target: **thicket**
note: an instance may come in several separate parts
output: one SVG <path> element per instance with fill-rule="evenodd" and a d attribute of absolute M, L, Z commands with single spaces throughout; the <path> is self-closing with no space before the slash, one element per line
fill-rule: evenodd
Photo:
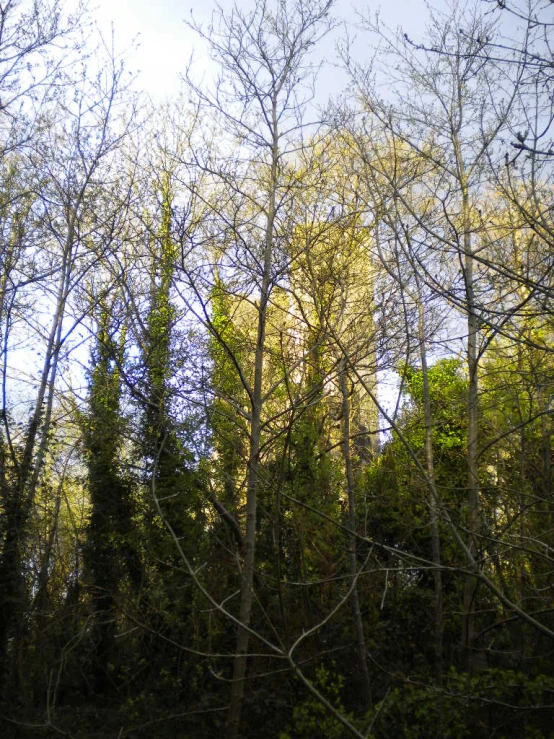
<path fill-rule="evenodd" d="M 221 73 L 209 88 L 187 70 L 185 96 L 154 110 L 133 90 L 123 61 L 100 46 L 91 51 L 87 10 L 68 14 L 59 0 L 9 1 L 0 6 L 0 720 L 5 737 L 208 737 L 343 738 L 551 738 L 554 712 L 553 471 L 553 98 L 551 6 L 549 2 L 470 2 L 430 10 L 428 35 L 417 40 L 360 17 L 358 30 L 377 53 L 366 65 L 357 46 L 338 45 L 350 83 L 344 98 L 318 109 L 317 53 L 339 33 L 332 0 L 258 1 L 248 10 L 215 11 L 210 27 L 193 26 Z"/>

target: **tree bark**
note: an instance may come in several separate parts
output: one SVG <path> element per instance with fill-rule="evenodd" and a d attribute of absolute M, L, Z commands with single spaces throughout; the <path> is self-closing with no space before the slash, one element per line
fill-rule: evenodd
<path fill-rule="evenodd" d="M 244 568 L 242 574 L 239 620 L 243 626 L 238 628 L 229 711 L 227 721 L 229 739 L 238 739 L 244 694 L 250 621 L 252 612 L 256 537 L 257 502 L 259 477 L 262 401 L 262 386 L 264 374 L 264 357 L 267 307 L 270 295 L 272 258 L 276 209 L 276 196 L 279 155 L 279 144 L 277 110 L 277 95 L 274 94 L 272 105 L 272 125 L 273 135 L 269 189 L 269 198 L 266 222 L 262 280 L 257 325 L 257 337 L 254 364 L 254 380 L 251 401 L 251 421 L 247 479 L 246 522 Z"/>
<path fill-rule="evenodd" d="M 479 512 L 478 438 L 478 318 L 476 312 L 474 280 L 473 270 L 474 266 L 471 239 L 471 222 L 469 196 L 465 174 L 459 156 L 458 163 L 462 187 L 464 270 L 468 334 L 467 347 L 468 382 L 468 395 L 467 408 L 468 412 L 467 441 L 467 509 L 468 549 L 473 559 L 477 559 L 478 547 L 477 543 Z M 464 659 L 467 669 L 471 671 L 475 614 L 475 602 L 478 580 L 474 575 L 468 575 L 464 585 L 462 642 L 465 654 Z"/>
<path fill-rule="evenodd" d="M 432 498 L 430 502 L 431 538 L 434 584 L 434 639 L 435 679 L 438 686 L 442 685 L 443 669 L 443 604 L 441 558 L 441 550 L 438 508 L 438 501 Z M 431 489 L 435 489 L 434 454 L 433 450 L 431 405 L 425 337 L 423 307 L 420 296 L 418 308 L 419 340 L 422 371 L 425 433 L 425 447 L 426 467 Z"/>
<path fill-rule="evenodd" d="M 368 710 L 372 704 L 371 685 L 366 656 L 366 649 L 357 583 L 357 557 L 355 499 L 353 468 L 350 450 L 350 406 L 348 394 L 345 361 L 341 359 L 339 374 L 340 387 L 342 398 L 343 432 L 342 447 L 345 467 L 348 501 L 349 549 L 349 561 L 352 592 L 351 597 L 351 603 L 356 635 L 356 653 L 360 675 L 359 682 L 363 698 L 364 709 Z"/>

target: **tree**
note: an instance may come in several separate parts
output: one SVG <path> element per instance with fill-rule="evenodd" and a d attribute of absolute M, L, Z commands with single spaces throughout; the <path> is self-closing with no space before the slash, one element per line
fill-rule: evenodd
<path fill-rule="evenodd" d="M 476 258 L 484 229 L 479 207 L 479 197 L 490 150 L 503 127 L 511 106 L 510 98 L 497 110 L 480 94 L 482 89 L 499 89 L 498 77 L 481 60 L 482 49 L 494 28 L 482 18 L 475 7 L 465 7 L 462 13 L 455 11 L 443 18 L 433 17 L 427 45 L 417 47 L 406 36 L 395 41 L 383 36 L 386 46 L 398 61 L 403 72 L 399 85 L 410 82 L 409 98 L 399 87 L 397 105 L 393 109 L 384 101 L 378 103 L 372 91 L 360 88 L 364 104 L 378 119 L 390 136 L 397 137 L 428 165 L 422 188 L 429 194 L 420 199 L 424 210 L 417 213 L 401 189 L 391 196 L 400 201 L 434 244 L 427 267 L 419 261 L 418 267 L 427 270 L 423 280 L 467 317 L 466 353 L 469 382 L 468 389 L 467 465 L 468 555 L 471 560 L 479 559 L 479 518 L 478 419 L 479 410 L 478 393 L 479 362 L 485 343 L 480 330 L 486 310 L 488 285 L 484 271 Z M 468 666 L 471 661 L 477 579 L 467 576 L 464 598 L 463 640 Z M 436 279 L 435 251 L 448 252 L 460 265 L 459 274 Z M 378 174 L 393 182 L 380 166 Z M 413 89 L 418 89 L 418 102 L 413 99 Z"/>
<path fill-rule="evenodd" d="M 216 94 L 212 98 L 196 89 L 201 102 L 216 112 L 226 130 L 236 136 L 241 148 L 254 150 L 259 161 L 253 189 L 247 171 L 239 178 L 239 162 L 233 162 L 233 179 L 222 169 L 215 173 L 218 180 L 231 187 L 241 207 L 235 209 L 228 234 L 237 249 L 236 256 L 243 254 L 251 273 L 244 276 L 254 285 L 256 334 L 252 380 L 239 373 L 250 400 L 249 443 L 247 470 L 245 550 L 241 587 L 238 633 L 228 723 L 229 739 L 238 737 L 242 709 L 253 597 L 261 437 L 263 420 L 267 311 L 273 289 L 279 274 L 281 257 L 286 254 L 282 240 L 288 229 L 283 221 L 292 190 L 286 163 L 294 147 L 293 134 L 301 129 L 301 115 L 304 104 L 298 97 L 311 75 L 308 56 L 310 49 L 329 27 L 330 0 L 308 0 L 292 8 L 282 3 L 273 14 L 264 2 L 257 3 L 252 13 L 244 13 L 235 6 L 228 16 L 219 11 L 207 31 L 197 28 L 228 80 L 220 80 Z"/>
<path fill-rule="evenodd" d="M 27 596 L 23 563 L 28 540 L 29 526 L 51 436 L 57 384 L 62 359 L 86 315 L 72 300 L 85 286 L 87 276 L 101 253 L 105 253 L 112 244 L 120 213 L 117 209 L 105 212 L 104 188 L 114 173 L 114 157 L 128 130 L 125 124 L 117 130 L 113 123 L 123 99 L 122 67 L 117 60 L 110 59 L 104 71 L 92 79 L 82 70 L 78 94 L 56 99 L 56 110 L 65 113 L 27 144 L 27 151 L 19 154 L 8 170 L 24 169 L 26 173 L 26 196 L 10 201 L 11 240 L 5 245 L 10 265 L 4 298 L 2 387 L 3 391 L 3 426 L 8 464 L 4 468 L 13 472 L 10 485 L 5 484 L 3 504 L 5 521 L 0 558 L 0 577 L 4 590 L 0 616 L 0 651 L 3 665 L 9 669 L 8 652 L 17 620 L 16 613 L 24 608 Z M 11 379 L 12 364 L 21 363 L 21 354 L 11 348 L 33 348 L 42 363 L 30 369 L 29 376 L 34 394 L 28 402 L 29 416 L 15 417 L 11 406 L 16 403 L 21 384 Z M 12 310 L 15 305 L 21 306 L 17 313 Z"/>
<path fill-rule="evenodd" d="M 38 0 L 29 6 L 20 0 L 7 0 L 0 12 L 0 87 L 1 91 L 0 108 L 3 114 L 0 128 L 2 141 L 0 154 L 3 158 L 34 143 L 50 112 L 50 103 L 59 95 L 59 88 L 68 82 L 66 71 L 78 57 L 74 55 L 77 40 L 85 20 L 84 9 L 81 3 L 76 4 L 73 14 L 64 14 L 61 0 Z"/>
<path fill-rule="evenodd" d="M 94 661 L 92 680 L 95 692 L 102 696 L 108 694 L 112 685 L 117 679 L 114 650 L 116 627 L 119 611 L 116 601 L 116 593 L 122 589 L 126 568 L 136 591 L 140 586 L 141 574 L 136 552 L 131 545 L 130 532 L 133 512 L 130 481 L 126 479 L 121 463 L 124 433 L 121 406 L 121 374 L 119 369 L 122 364 L 126 329 L 125 325 L 119 326 L 114 320 L 116 296 L 110 297 L 100 297 L 96 343 L 91 359 L 89 402 L 89 411 L 83 419 L 83 439 L 88 472 L 88 488 L 91 511 L 85 550 L 85 562 L 91 577 L 91 596 L 94 620 L 92 634 Z"/>

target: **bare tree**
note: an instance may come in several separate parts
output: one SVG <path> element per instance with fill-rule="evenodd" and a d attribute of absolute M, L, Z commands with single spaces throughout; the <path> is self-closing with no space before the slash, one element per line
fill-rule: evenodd
<path fill-rule="evenodd" d="M 220 268 L 233 280 L 238 280 L 250 291 L 256 330 L 252 370 L 236 367 L 249 399 L 248 446 L 243 572 L 241 582 L 239 621 L 228 724 L 228 737 L 235 739 L 239 734 L 249 640 L 249 628 L 254 598 L 254 578 L 260 457 L 266 377 L 266 335 L 268 308 L 274 288 L 285 275 L 290 245 L 284 240 L 291 231 L 285 221 L 295 186 L 286 165 L 302 142 L 303 114 L 310 96 L 314 69 L 309 55 L 312 47 L 330 27 L 329 13 L 333 0 L 302 0 L 294 5 L 280 3 L 274 10 L 264 1 L 258 2 L 250 13 L 243 12 L 236 5 L 227 15 L 218 9 L 208 29 L 195 26 L 222 70 L 215 91 L 211 96 L 194 87 L 201 105 L 213 112 L 235 150 L 227 155 L 228 164 L 225 170 L 208 160 L 198 162 L 201 168 L 211 171 L 218 186 L 226 188 L 230 207 L 223 230 L 226 256 Z M 242 158 L 247 152 L 250 160 Z"/>

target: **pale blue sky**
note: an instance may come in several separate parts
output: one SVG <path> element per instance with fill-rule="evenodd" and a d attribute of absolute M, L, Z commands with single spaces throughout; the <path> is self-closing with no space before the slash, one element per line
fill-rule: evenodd
<path fill-rule="evenodd" d="M 182 21 L 190 16 L 191 9 L 197 21 L 208 21 L 215 4 L 213 0 L 93 0 L 94 18 L 103 33 L 109 35 L 112 21 L 115 29 L 116 48 L 123 49 L 139 34 L 139 47 L 131 59 L 130 66 L 141 70 L 139 86 L 157 100 L 176 91 L 179 85 L 179 75 L 184 69 L 194 47 L 201 66 L 204 62 L 196 37 Z M 381 14 L 384 21 L 394 29 L 400 24 L 412 35 L 422 31 L 426 14 L 424 0 L 390 0 L 382 3 Z M 356 22 L 356 10 L 361 11 L 367 8 L 373 13 L 380 7 L 378 0 L 357 3 L 350 0 L 337 0 L 333 14 L 352 23 Z M 336 78 L 337 72 L 327 68 L 324 73 L 323 86 L 328 92 L 338 92 L 341 85 Z M 325 55 L 331 57 L 334 52 L 334 40 L 328 40 Z M 224 9 L 233 7 L 233 0 L 220 0 L 220 4 Z M 249 2 L 239 3 L 246 8 L 253 3 Z"/>

